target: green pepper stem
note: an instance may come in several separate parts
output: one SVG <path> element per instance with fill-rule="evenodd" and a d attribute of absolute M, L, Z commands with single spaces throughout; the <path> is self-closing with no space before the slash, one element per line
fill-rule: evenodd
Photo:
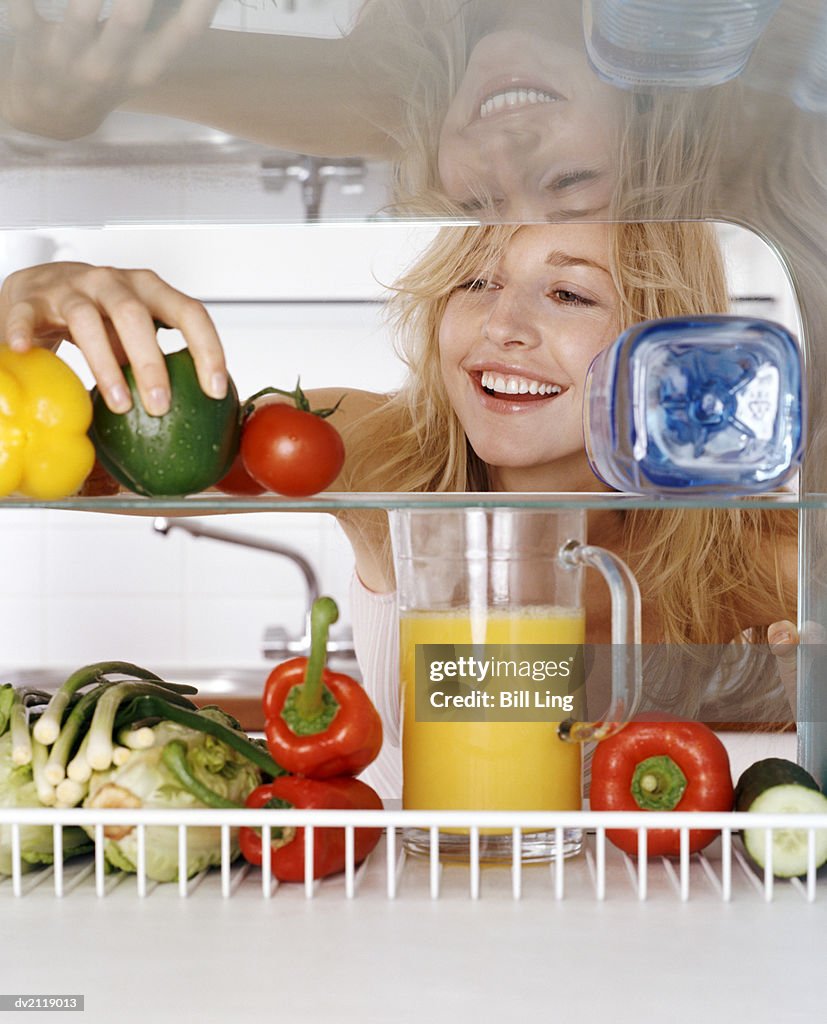
<path fill-rule="evenodd" d="M 311 648 L 303 683 L 298 689 L 296 708 L 302 718 L 311 718 L 321 710 L 322 700 L 322 681 L 327 655 L 327 643 L 330 626 L 338 620 L 338 607 L 332 598 L 324 596 L 314 600 L 311 611 Z"/>
<path fill-rule="evenodd" d="M 636 765 L 631 784 L 631 794 L 640 808 L 646 810 L 672 810 L 678 805 L 683 796 L 688 783 L 685 775 L 675 761 L 667 755 L 658 755 L 646 759 Z"/>
<path fill-rule="evenodd" d="M 243 806 L 221 796 L 204 784 L 193 775 L 188 762 L 186 744 L 180 740 L 172 740 L 165 745 L 162 752 L 162 760 L 164 764 L 184 789 L 208 807 L 223 808 L 238 808 Z"/>

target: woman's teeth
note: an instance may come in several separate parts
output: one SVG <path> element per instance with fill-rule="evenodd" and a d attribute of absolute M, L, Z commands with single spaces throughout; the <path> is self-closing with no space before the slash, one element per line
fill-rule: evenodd
<path fill-rule="evenodd" d="M 514 89 L 498 92 L 488 97 L 480 104 L 480 118 L 484 118 L 501 110 L 542 103 L 550 103 L 555 102 L 560 98 L 554 94 L 534 89 Z"/>
<path fill-rule="evenodd" d="M 501 376 L 492 371 L 484 371 L 481 375 L 481 384 L 484 389 L 498 393 L 509 395 L 524 394 L 553 396 L 561 393 L 562 388 L 559 384 L 546 383 L 535 380 L 517 376 Z"/>

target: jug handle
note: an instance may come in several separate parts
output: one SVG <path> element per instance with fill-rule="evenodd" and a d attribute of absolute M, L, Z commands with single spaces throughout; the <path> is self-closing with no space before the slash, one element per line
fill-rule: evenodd
<path fill-rule="evenodd" d="M 625 562 L 606 549 L 570 540 L 561 547 L 557 555 L 561 566 L 571 569 L 589 567 L 597 569 L 605 579 L 610 591 L 611 607 L 612 680 L 610 705 L 602 719 L 595 721 L 578 721 L 570 719 L 560 723 L 558 732 L 561 739 L 572 742 L 598 741 L 607 738 L 620 730 L 636 714 L 642 691 L 641 632 L 641 601 L 639 587 L 633 574 Z"/>

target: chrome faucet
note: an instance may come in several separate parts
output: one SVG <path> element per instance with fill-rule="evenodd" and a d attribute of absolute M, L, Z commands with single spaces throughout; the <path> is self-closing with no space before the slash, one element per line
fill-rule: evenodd
<path fill-rule="evenodd" d="M 320 596 L 320 585 L 315 569 L 302 553 L 292 547 L 251 536 L 207 527 L 185 518 L 156 517 L 153 522 L 153 530 L 165 536 L 173 529 L 179 529 L 197 539 L 203 538 L 263 551 L 286 558 L 294 563 L 303 576 L 306 590 L 306 609 L 302 636 L 290 636 L 283 627 L 267 627 L 264 634 L 262 653 L 266 659 L 277 659 L 289 656 L 310 654 L 310 615 L 312 604 Z M 353 643 L 350 637 L 328 640 L 328 654 L 337 654 L 343 657 L 353 657 Z"/>

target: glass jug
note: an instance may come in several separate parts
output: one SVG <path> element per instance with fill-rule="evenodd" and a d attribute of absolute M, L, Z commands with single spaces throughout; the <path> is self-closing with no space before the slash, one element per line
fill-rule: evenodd
<path fill-rule="evenodd" d="M 554 511 L 519 508 L 396 509 L 389 513 L 399 600 L 403 775 L 403 808 L 424 810 L 580 810 L 582 799 L 582 741 L 604 739 L 634 714 L 640 695 L 640 597 L 635 579 L 623 562 L 606 550 L 586 544 L 585 510 Z M 583 596 L 583 567 L 597 568 L 610 588 L 612 611 L 612 704 L 601 722 L 585 721 L 584 657 L 586 629 Z M 551 859 L 556 852 L 554 831 L 523 832 L 521 856 L 525 861 Z M 513 856 L 511 831 L 480 830 L 481 859 L 509 859 Z M 468 830 L 446 829 L 440 831 L 440 853 L 443 858 L 468 859 Z M 428 830 L 406 829 L 404 843 L 412 853 L 428 853 L 430 842 Z M 566 829 L 563 840 L 565 856 L 578 852 L 582 841 L 580 829 Z"/>

